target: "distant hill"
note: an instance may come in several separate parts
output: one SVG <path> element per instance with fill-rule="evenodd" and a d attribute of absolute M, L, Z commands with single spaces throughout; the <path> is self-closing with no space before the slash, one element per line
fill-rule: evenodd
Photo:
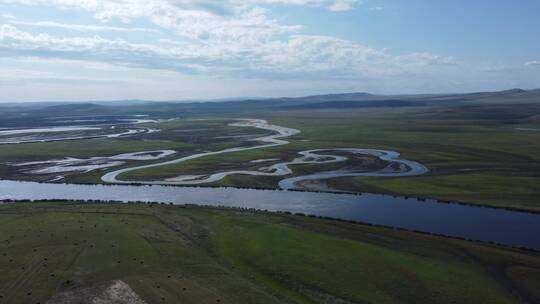
<path fill-rule="evenodd" d="M 334 108 L 338 109 L 343 108 L 370 108 L 393 107 L 403 107 L 420 106 L 424 106 L 426 103 L 419 101 L 392 100 L 379 100 L 357 101 L 349 101 L 345 100 L 343 101 L 337 100 L 339 101 L 332 101 L 311 103 L 289 106 L 288 109 L 313 109 Z"/>
<path fill-rule="evenodd" d="M 302 97 L 290 98 L 280 98 L 280 100 L 307 101 L 348 101 L 363 100 L 375 97 L 375 95 L 368 93 L 363 92 L 361 93 L 349 93 L 335 94 L 315 95 Z"/>
<path fill-rule="evenodd" d="M 503 104 L 540 103 L 540 89 L 532 90 L 512 89 L 498 92 L 484 92 L 460 94 L 389 95 L 375 95 L 363 92 L 357 93 L 330 94 L 299 97 L 289 97 L 264 99 L 258 98 L 254 99 L 219 101 L 193 102 L 156 102 L 141 100 L 127 100 L 106 102 L 60 103 L 53 102 L 35 103 L 20 103 L 0 104 L 2 113 L 7 114 L 0 118 L 0 126 L 13 126 L 26 123 L 33 119 L 43 119 L 44 123 L 51 121 L 50 117 L 69 116 L 122 116 L 147 114 L 156 117 L 176 117 L 213 114 L 250 113 L 265 111 L 286 111 L 315 109 L 378 108 L 437 106 L 470 106 L 476 104 L 489 104 L 498 105 Z"/>

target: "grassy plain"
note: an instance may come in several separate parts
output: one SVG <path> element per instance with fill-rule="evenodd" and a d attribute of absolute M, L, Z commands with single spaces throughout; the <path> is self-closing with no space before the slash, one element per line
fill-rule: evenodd
<path fill-rule="evenodd" d="M 516 128 L 531 126 L 528 118 L 539 110 L 537 105 L 507 105 L 505 115 L 485 115 L 483 108 L 461 109 L 419 108 L 415 109 L 343 111 L 293 112 L 276 116 L 269 115 L 268 119 L 293 127 L 301 128 L 304 132 L 297 137 L 294 145 L 283 149 L 292 148 L 300 142 L 300 146 L 317 146 L 358 147 L 388 149 L 400 152 L 404 158 L 415 160 L 425 164 L 430 170 L 429 175 L 407 178 L 379 178 L 361 177 L 331 180 L 330 185 L 341 189 L 357 191 L 368 191 L 434 198 L 533 210 L 540 210 L 540 153 L 540 132 L 522 131 Z"/>
<path fill-rule="evenodd" d="M 364 177 L 332 179 L 327 183 L 334 188 L 352 191 L 386 193 L 439 199 L 540 211 L 540 132 L 518 130 L 518 129 L 539 127 L 534 114 L 540 112 L 540 103 L 510 104 L 493 104 L 477 104 L 465 106 L 388 108 L 335 110 L 310 110 L 279 112 L 253 113 L 246 116 L 269 119 L 272 123 L 302 130 L 301 134 L 290 138 L 290 144 L 266 149 L 239 152 L 194 160 L 179 164 L 131 172 L 122 177 L 129 179 L 156 179 L 184 174 L 205 174 L 239 168 L 254 169 L 261 167 L 248 163 L 253 160 L 272 158 L 291 160 L 298 156 L 297 152 L 309 149 L 346 147 L 387 149 L 401 152 L 404 158 L 419 161 L 431 169 L 428 175 L 418 177 L 396 178 L 378 178 Z M 275 188 L 280 178 L 236 175 L 213 184 L 217 186 L 251 186 Z M 296 167 L 296 175 L 315 170 L 326 170 L 325 166 Z"/>
<path fill-rule="evenodd" d="M 245 142 L 239 136 L 248 136 L 255 137 L 268 133 L 257 129 L 233 127 L 227 125 L 231 119 L 204 119 L 191 120 L 185 119 L 146 125 L 150 128 L 160 128 L 160 132 L 116 139 L 95 139 L 71 141 L 63 141 L 36 143 L 0 145 L 0 174 L 4 179 L 49 180 L 56 175 L 44 176 L 23 173 L 20 169 L 8 164 L 38 161 L 46 161 L 54 159 L 73 158 L 88 159 L 94 157 L 108 157 L 123 153 L 169 149 L 177 151 L 171 158 L 186 156 L 208 150 L 218 150 L 245 145 L 254 144 Z M 105 171 L 99 170 L 84 174 L 71 174 L 62 181 L 88 183 L 101 183 L 100 177 Z M 138 162 L 128 161 L 125 166 L 131 166 L 149 162 Z"/>
<path fill-rule="evenodd" d="M 78 157 L 109 156 L 120 153 L 162 149 L 178 150 L 176 158 L 206 151 L 215 151 L 231 147 L 256 144 L 246 139 L 269 133 L 263 130 L 229 127 L 226 123 L 235 118 L 264 118 L 275 124 L 300 129 L 303 133 L 290 138 L 290 145 L 226 154 L 198 159 L 174 165 L 158 167 L 126 173 L 120 177 L 129 180 L 156 180 L 182 175 L 204 175 L 222 171 L 241 169 L 255 170 L 273 163 L 249 163 L 253 160 L 275 158 L 285 162 L 294 159 L 300 150 L 343 147 L 388 149 L 400 152 L 405 158 L 421 162 L 431 170 L 426 176 L 399 178 L 378 178 L 364 177 L 331 179 L 327 182 L 331 187 L 349 191 L 385 193 L 457 201 L 494 206 L 540 211 L 540 132 L 520 130 L 518 128 L 539 128 L 540 101 L 533 98 L 509 100 L 499 96 L 458 103 L 432 103 L 428 106 L 335 109 L 272 111 L 237 114 L 221 114 L 219 119 L 183 119 L 148 126 L 161 128 L 162 132 L 114 140 L 91 140 L 0 146 L 0 157 L 3 163 L 42 160 L 66 157 Z M 232 186 L 276 188 L 280 177 L 228 176 L 209 186 Z M 99 183 L 104 170 L 70 176 L 65 181 L 76 182 Z M 336 165 L 295 166 L 295 175 L 336 169 Z M 21 176 L 9 166 L 0 165 L 0 172 L 3 178 L 36 178 L 31 176 Z"/>
<path fill-rule="evenodd" d="M 49 203 L 21 203 L 0 205 L 0 303 L 44 303 L 58 291 L 69 290 L 112 280 L 123 280 L 148 303 L 516 303 L 536 303 L 540 301 L 540 257 L 537 253 L 364 225 L 283 214 L 272 214 L 248 211 L 213 209 L 189 206 Z"/>
<path fill-rule="evenodd" d="M 79 158 L 102 157 L 131 152 L 167 149 L 172 149 L 189 152 L 198 151 L 198 149 L 215 148 L 238 145 L 239 140 L 234 138 L 240 134 L 266 134 L 266 132 L 252 129 L 226 126 L 230 119 L 192 120 L 185 119 L 155 124 L 145 125 L 154 128 L 159 128 L 161 132 L 154 133 L 116 139 L 98 139 L 20 144 L 0 145 L 0 157 L 3 162 L 17 162 L 47 160 L 54 158 L 72 157 Z"/>

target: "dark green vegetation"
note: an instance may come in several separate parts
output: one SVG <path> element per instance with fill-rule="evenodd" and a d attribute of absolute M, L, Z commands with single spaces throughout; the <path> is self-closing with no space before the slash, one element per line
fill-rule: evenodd
<path fill-rule="evenodd" d="M 300 156 L 295 150 L 290 150 L 286 147 L 282 148 L 267 148 L 259 150 L 251 150 L 231 153 L 224 155 L 217 155 L 209 156 L 171 165 L 157 167 L 125 173 L 120 176 L 122 180 L 162 180 L 166 178 L 171 178 L 180 175 L 199 175 L 204 176 L 212 173 L 226 171 L 245 170 L 256 171 L 261 168 L 274 164 L 277 161 L 271 161 L 259 163 L 250 162 L 265 159 L 271 159 L 292 160 Z M 349 169 L 369 171 L 383 169 L 388 163 L 371 156 L 354 155 L 350 153 L 337 151 L 328 151 L 333 155 L 339 155 L 348 157 L 348 160 L 343 162 L 326 164 L 316 164 L 290 165 L 294 170 L 294 175 L 303 175 L 326 171 L 336 170 L 345 168 Z M 247 175 L 230 176 L 228 180 L 216 182 L 210 185 L 217 186 L 231 186 L 258 187 L 276 189 L 279 181 L 284 178 L 283 176 L 259 177 Z M 242 178 L 251 179 L 251 183 L 241 181 Z M 231 180 L 240 181 L 230 183 Z"/>
<path fill-rule="evenodd" d="M 9 166 L 10 163 L 41 161 L 70 157 L 84 159 L 95 157 L 108 157 L 124 153 L 170 149 L 178 152 L 169 159 L 186 156 L 208 150 L 218 150 L 240 146 L 249 146 L 256 143 L 245 140 L 267 134 L 267 131 L 250 128 L 231 127 L 227 125 L 232 119 L 220 119 L 198 120 L 178 120 L 145 125 L 154 128 L 159 127 L 161 132 L 114 139 L 94 139 L 71 141 L 62 141 L 39 143 L 0 145 L 0 173 L 3 179 L 18 179 L 44 181 L 49 180 L 57 174 L 47 175 L 35 175 L 24 173 L 24 168 Z M 100 183 L 103 171 L 96 171 L 85 174 L 69 175 L 64 181 L 88 183 Z M 142 163 L 129 161 L 124 165 L 127 167 Z"/>
<path fill-rule="evenodd" d="M 49 118 L 55 115 L 120 115 L 149 114 L 158 117 L 181 117 L 185 119 L 148 126 L 161 128 L 163 132 L 112 140 L 87 140 L 83 141 L 0 146 L 0 155 L 3 163 L 67 157 L 109 156 L 120 153 L 162 149 L 175 149 L 179 153 L 171 158 L 185 156 L 204 151 L 215 151 L 230 147 L 256 144 L 246 140 L 266 133 L 255 129 L 229 127 L 225 124 L 235 118 L 264 118 L 275 124 L 300 129 L 302 133 L 290 139 L 289 145 L 260 150 L 254 150 L 197 159 L 184 163 L 126 173 L 122 178 L 136 180 L 160 179 L 182 175 L 203 175 L 227 170 L 246 169 L 255 170 L 274 162 L 253 164 L 252 160 L 275 158 L 286 161 L 294 159 L 299 151 L 311 149 L 348 147 L 386 149 L 401 152 L 405 158 L 421 162 L 431 170 L 427 176 L 398 178 L 376 178 L 362 177 L 327 180 L 329 187 L 350 191 L 384 193 L 459 201 L 494 206 L 540 211 L 540 132 L 519 129 L 540 128 L 540 91 L 509 90 L 501 92 L 451 95 L 375 96 L 367 94 L 346 94 L 219 103 L 190 103 L 186 104 L 164 103 L 138 103 L 134 105 L 58 105 L 41 109 L 29 108 L 7 111 L 22 112 L 25 118 L 17 123 L 27 122 L 36 117 Z M 235 175 L 211 185 L 275 188 L 281 177 L 260 177 Z M 342 166 L 356 169 L 358 163 L 296 166 L 295 175 L 338 169 Z M 104 171 L 96 171 L 86 174 L 68 177 L 65 181 L 97 183 Z M 2 178 L 37 178 L 14 172 L 13 166 L 0 166 Z M 369 159 L 359 167 L 365 168 L 380 167 Z M 16 119 L 12 117 L 0 119 L 0 124 L 6 125 Z M 220 117 L 218 121 L 196 120 L 201 117 Z"/>
<path fill-rule="evenodd" d="M 178 120 L 156 124 L 141 125 L 151 127 L 159 127 L 162 132 L 115 139 L 96 139 L 72 141 L 63 141 L 39 143 L 0 145 L 0 157 L 3 162 L 22 161 L 32 161 L 66 157 L 87 158 L 98 156 L 110 156 L 122 153 L 166 149 L 174 149 L 180 151 L 184 149 L 188 152 L 196 153 L 197 149 L 222 149 L 230 146 L 249 145 L 249 143 L 242 143 L 234 136 L 245 135 L 253 137 L 259 136 L 269 133 L 264 131 L 250 128 L 231 127 L 227 125 L 232 119 L 214 119 L 210 120 Z"/>
<path fill-rule="evenodd" d="M 537 125 L 535 113 L 540 113 L 540 101 L 534 104 L 476 105 L 445 108 L 433 107 L 398 109 L 373 109 L 367 110 L 290 112 L 264 115 L 274 123 L 302 129 L 303 133 L 297 136 L 293 144 L 275 149 L 303 149 L 315 147 L 355 147 L 387 149 L 401 152 L 404 158 L 419 161 L 432 171 L 424 176 L 404 178 L 375 178 L 363 177 L 334 179 L 328 183 L 335 188 L 356 191 L 387 193 L 459 201 L 540 211 L 540 132 L 516 130 Z"/>
<path fill-rule="evenodd" d="M 522 130 L 518 128 L 540 128 L 540 96 L 526 97 L 500 94 L 449 105 L 445 103 L 437 106 L 408 107 L 404 108 L 334 109 L 254 113 L 249 116 L 264 118 L 275 124 L 300 129 L 303 133 L 288 139 L 292 144 L 261 150 L 247 151 L 199 159 L 176 165 L 127 173 L 124 177 L 136 179 L 168 177 L 178 174 L 206 174 L 232 168 L 255 169 L 249 161 L 258 159 L 277 158 L 284 161 L 294 159 L 299 151 L 311 149 L 349 147 L 387 149 L 401 152 L 404 158 L 422 162 L 432 171 L 425 176 L 401 178 L 373 177 L 340 178 L 327 181 L 332 188 L 353 191 L 383 193 L 423 197 L 529 210 L 540 211 L 540 132 Z M 213 185 L 238 186 L 251 186 L 275 188 L 281 177 L 240 176 L 231 176 Z M 294 166 L 296 176 L 316 171 L 336 169 L 336 165 L 327 166 Z M 343 164 L 347 169 L 355 166 Z"/>
<path fill-rule="evenodd" d="M 121 279 L 149 303 L 493 303 L 540 303 L 540 255 L 536 253 L 383 228 L 292 215 L 190 207 L 154 205 L 43 203 L 0 205 L 0 303 L 45 303 L 54 293 Z"/>

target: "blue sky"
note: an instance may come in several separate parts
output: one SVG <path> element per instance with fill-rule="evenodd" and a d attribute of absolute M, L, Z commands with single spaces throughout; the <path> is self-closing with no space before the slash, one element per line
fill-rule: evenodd
<path fill-rule="evenodd" d="M 295 96 L 328 93 L 363 91 L 382 94 L 462 92 L 540 87 L 540 2 L 536 0 L 500 1 L 474 0 L 431 1 L 426 0 L 145 0 L 0 0 L 0 101 L 153 99 L 160 100 L 201 99 L 240 96 Z"/>

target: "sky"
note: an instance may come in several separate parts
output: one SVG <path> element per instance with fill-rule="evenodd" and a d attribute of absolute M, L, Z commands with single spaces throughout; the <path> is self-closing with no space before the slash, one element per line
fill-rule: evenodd
<path fill-rule="evenodd" d="M 150 100 L 193 100 L 235 97 L 263 97 L 296 96 L 346 92 L 366 92 L 381 94 L 446 93 L 540 88 L 540 0 L 530 0 L 224 0 L 0 0 L 0 102 L 37 101 L 78 101 L 139 99 Z"/>

